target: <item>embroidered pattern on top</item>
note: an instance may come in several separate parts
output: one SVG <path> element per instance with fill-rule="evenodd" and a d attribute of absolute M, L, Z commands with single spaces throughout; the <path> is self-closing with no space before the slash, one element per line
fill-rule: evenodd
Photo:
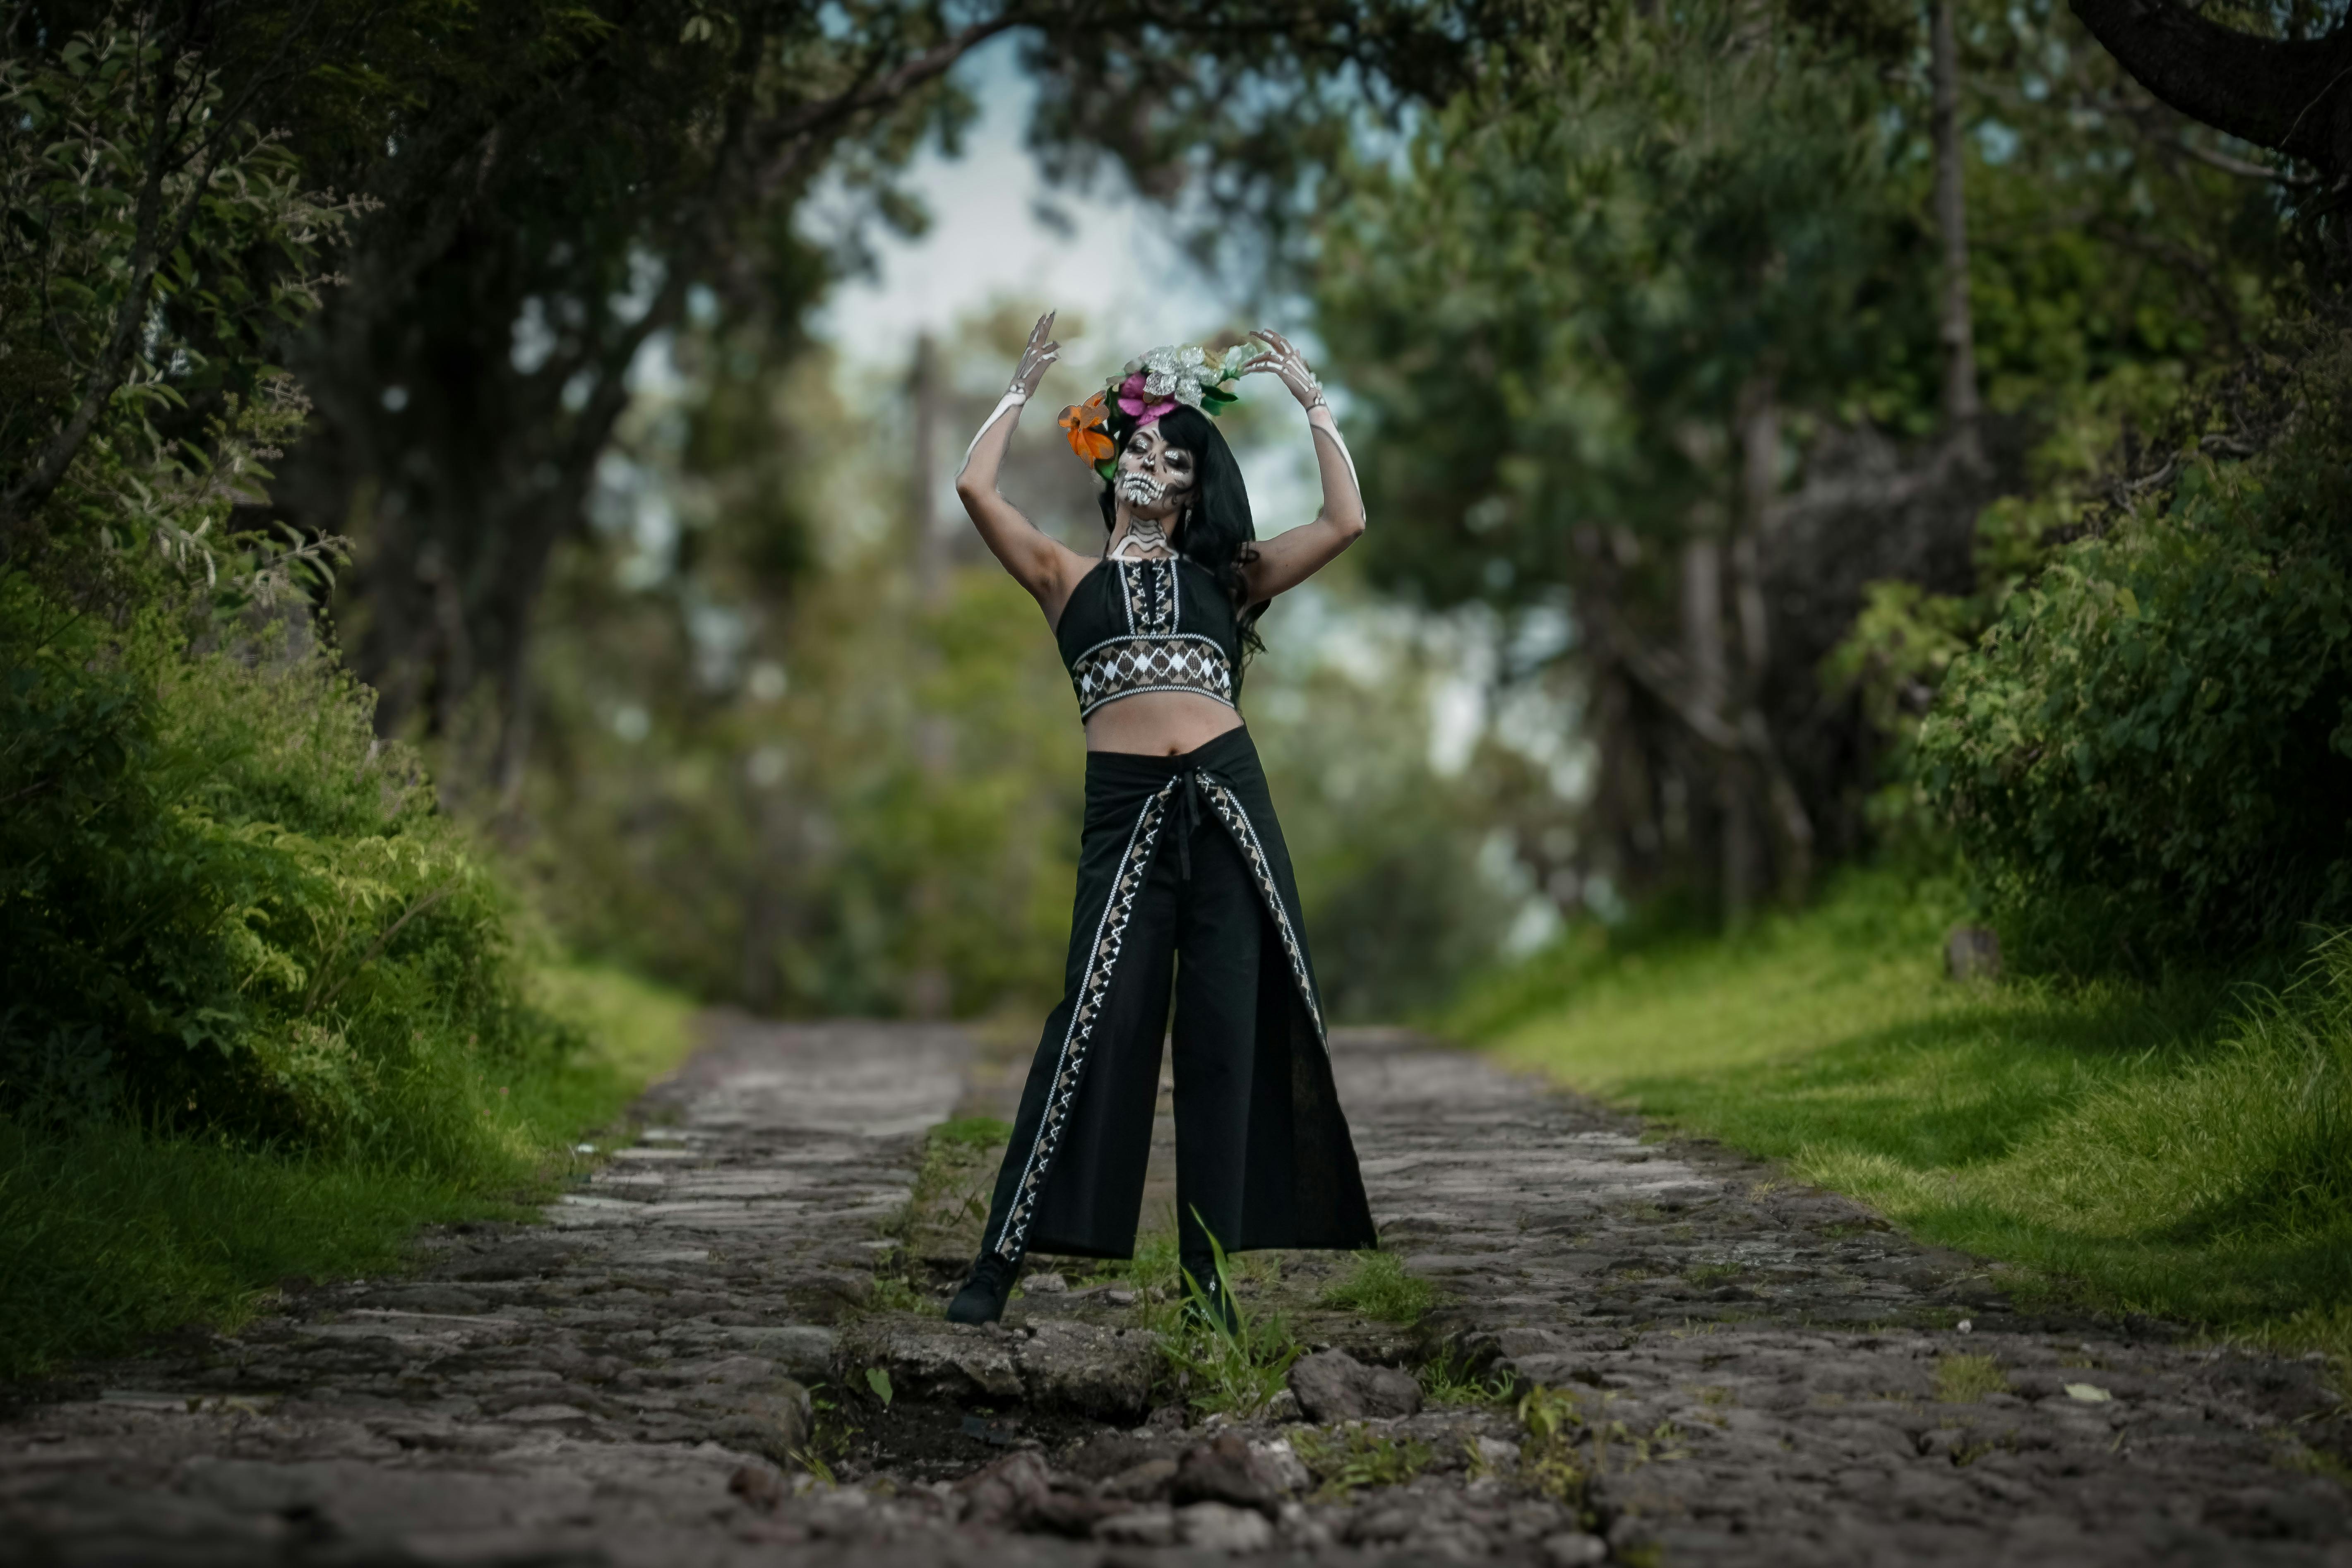
<path fill-rule="evenodd" d="M 993 1249 L 1009 1262 L 1018 1262 L 1025 1249 L 1025 1237 L 1074 1108 L 1095 1029 L 1104 1009 L 1111 980 L 1138 899 L 1145 887 L 1156 841 L 1179 781 L 1171 780 L 1144 803 L 1119 863 L 1086 963 L 1046 1104 L 1015 1195 Z"/>
<path fill-rule="evenodd" d="M 1106 639 L 1078 657 L 1069 668 L 1082 721 L 1106 702 L 1145 692 L 1188 692 L 1208 697 L 1229 707 L 1235 707 L 1232 662 L 1213 637 L 1181 631 L 1181 588 L 1178 560 L 1111 563 L 1118 573 L 1129 637 Z"/>
<path fill-rule="evenodd" d="M 1100 644 L 1079 657 L 1069 668 L 1083 722 L 1097 707 L 1118 699 L 1148 691 L 1182 691 L 1203 695 L 1230 707 L 1234 706 L 1231 665 L 1223 650 L 1212 639 L 1198 634 L 1121 637 Z"/>
<path fill-rule="evenodd" d="M 1129 562 L 1123 559 L 1114 563 L 1120 573 L 1129 635 L 1148 636 L 1174 634 L 1181 628 L 1175 560 Z"/>
<path fill-rule="evenodd" d="M 1293 926 L 1262 843 L 1234 790 L 1205 773 L 1202 777 L 1213 809 L 1232 833 L 1271 912 L 1295 980 L 1316 1032 L 1328 1049 L 1326 1031 L 1302 943 Z"/>

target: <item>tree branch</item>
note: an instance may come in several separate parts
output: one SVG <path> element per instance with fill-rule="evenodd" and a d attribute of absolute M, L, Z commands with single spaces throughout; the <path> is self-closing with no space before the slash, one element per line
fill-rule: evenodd
<path fill-rule="evenodd" d="M 2211 22 L 2167 0 L 2070 0 L 2071 8 L 2095 37 L 2155 97 L 2184 114 L 2242 140 L 2312 163 L 2334 179 L 2352 172 L 2352 34 L 2340 27 L 2318 40 L 2270 40 Z"/>

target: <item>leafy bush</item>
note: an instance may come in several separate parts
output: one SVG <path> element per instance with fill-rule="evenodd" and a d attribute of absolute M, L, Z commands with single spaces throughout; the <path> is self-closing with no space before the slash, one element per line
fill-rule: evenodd
<path fill-rule="evenodd" d="M 2290 936 L 2304 922 L 2352 917 L 2352 536 L 2344 526 L 2341 472 L 2352 442 L 2347 367 L 2340 352 L 2305 366 L 2301 414 L 2262 456 L 2235 463 L 2188 458 L 2168 507 L 2059 548 L 2034 580 L 2017 591 L 1978 647 L 1955 660 L 1917 741 L 1923 782 L 2004 905 L 2042 911 L 2037 931 L 2070 968 L 2240 950 Z"/>
<path fill-rule="evenodd" d="M 523 1001 L 503 895 L 403 751 L 373 738 L 367 693 L 284 623 L 207 651 L 173 616 L 149 612 L 119 627 L 70 613 L 22 574 L 0 574 L 0 1110 L 48 1122 L 125 1110 L 158 1125 L 222 1130 L 244 1139 L 385 1143 L 413 1151 L 463 1136 L 491 1076 L 561 1058 L 572 1037 Z"/>

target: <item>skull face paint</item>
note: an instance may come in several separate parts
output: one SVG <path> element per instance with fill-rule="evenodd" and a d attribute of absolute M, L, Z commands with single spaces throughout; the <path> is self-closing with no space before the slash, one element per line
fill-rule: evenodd
<path fill-rule="evenodd" d="M 1197 483 L 1193 453 L 1169 444 L 1155 426 L 1146 426 L 1132 433 L 1119 457 L 1114 496 L 1131 519 L 1167 521 L 1180 518 Z"/>

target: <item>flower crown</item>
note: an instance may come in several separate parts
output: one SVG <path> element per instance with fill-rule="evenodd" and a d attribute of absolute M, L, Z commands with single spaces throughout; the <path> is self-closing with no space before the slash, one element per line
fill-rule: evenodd
<path fill-rule="evenodd" d="M 1213 416 L 1239 401 L 1238 395 L 1223 389 L 1238 376 L 1251 352 L 1250 345 L 1237 343 L 1214 361 L 1198 345 L 1172 345 L 1157 348 L 1129 363 L 1103 388 L 1082 404 L 1065 408 L 1058 420 L 1075 454 L 1088 461 L 1106 480 L 1116 472 L 1115 446 L 1105 430 L 1113 405 L 1136 419 L 1138 429 L 1150 426 L 1181 405 Z"/>

